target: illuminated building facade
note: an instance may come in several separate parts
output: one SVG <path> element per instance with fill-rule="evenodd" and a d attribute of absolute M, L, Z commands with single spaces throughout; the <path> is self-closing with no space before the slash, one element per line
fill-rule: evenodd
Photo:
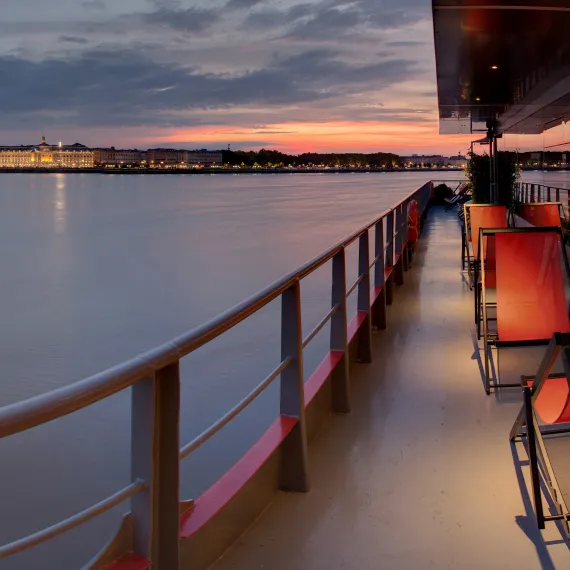
<path fill-rule="evenodd" d="M 51 145 L 46 142 L 45 137 L 42 137 L 42 143 L 38 145 L 9 147 L 0 147 L 0 168 L 92 168 L 94 165 L 94 152 L 83 145 L 76 143 L 72 145 Z"/>
<path fill-rule="evenodd" d="M 115 166 L 128 165 L 132 166 L 143 165 L 146 163 L 146 152 L 137 150 L 123 150 L 112 148 L 94 149 L 94 161 L 96 166 Z"/>

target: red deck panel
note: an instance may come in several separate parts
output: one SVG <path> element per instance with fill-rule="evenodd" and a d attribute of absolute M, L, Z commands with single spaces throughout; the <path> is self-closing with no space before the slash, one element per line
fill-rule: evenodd
<path fill-rule="evenodd" d="M 526 341 L 550 339 L 554 332 L 570 332 L 570 323 L 566 302 L 561 259 L 561 247 L 559 235 L 553 232 L 539 233 L 529 233 L 496 234 L 497 326 L 500 341 Z"/>
<path fill-rule="evenodd" d="M 151 565 L 150 561 L 138 555 L 134 554 L 127 554 L 120 559 L 116 561 L 105 567 L 105 570 L 148 570 Z"/>
<path fill-rule="evenodd" d="M 196 500 L 194 510 L 181 518 L 180 538 L 187 538 L 196 532 L 224 507 L 265 463 L 291 431 L 297 422 L 296 418 L 280 416 L 238 462 Z"/>
<path fill-rule="evenodd" d="M 383 289 L 381 286 L 374 286 L 371 291 L 370 300 L 371 301 L 371 305 L 375 303 Z"/>
<path fill-rule="evenodd" d="M 385 280 L 387 281 L 391 275 L 393 271 L 393 266 L 389 266 L 385 268 Z"/>
<path fill-rule="evenodd" d="M 478 259 L 479 235 L 480 228 L 507 228 L 507 211 L 505 206 L 490 206 L 486 205 L 482 206 L 472 205 L 470 208 L 470 217 L 471 231 L 473 255 L 474 259 Z"/>
<path fill-rule="evenodd" d="M 360 327 L 366 318 L 368 313 L 365 311 L 358 311 L 357 313 L 350 322 L 348 326 L 348 343 L 354 338 Z"/>
<path fill-rule="evenodd" d="M 485 284 L 486 288 L 496 288 L 496 253 L 495 236 L 488 236 L 486 239 L 487 241 L 485 249 L 485 262 L 484 266 L 485 276 Z"/>
<path fill-rule="evenodd" d="M 548 424 L 564 423 L 570 421 L 570 391 L 567 378 L 548 378 L 545 382 L 535 402 L 534 406 L 538 414 L 543 421 Z M 527 381 L 528 386 L 532 386 L 533 380 Z"/>
<path fill-rule="evenodd" d="M 330 351 L 316 369 L 304 385 L 305 397 L 305 407 L 309 404 L 315 396 L 342 358 L 344 354 L 344 351 Z"/>
<path fill-rule="evenodd" d="M 561 223 L 559 206 L 556 202 L 552 204 L 522 204 L 518 215 L 528 222 L 537 227 L 553 227 L 551 226 L 561 227 Z"/>

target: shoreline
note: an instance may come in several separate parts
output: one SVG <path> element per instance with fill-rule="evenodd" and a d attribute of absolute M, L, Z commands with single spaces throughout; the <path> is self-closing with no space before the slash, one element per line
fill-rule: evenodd
<path fill-rule="evenodd" d="M 407 169 L 359 168 L 321 168 L 305 169 L 301 168 L 291 169 L 285 168 L 279 169 L 255 168 L 223 169 L 219 168 L 187 169 L 176 168 L 170 169 L 126 168 L 117 169 L 99 168 L 0 168 L 0 173 L 7 174 L 92 174 L 115 175 L 210 175 L 214 174 L 221 175 L 250 174 L 325 174 L 384 173 L 448 172 L 463 172 L 462 168 L 429 168 Z M 570 171 L 570 165 L 563 167 L 545 167 L 541 168 L 529 167 L 521 167 L 521 171 Z"/>

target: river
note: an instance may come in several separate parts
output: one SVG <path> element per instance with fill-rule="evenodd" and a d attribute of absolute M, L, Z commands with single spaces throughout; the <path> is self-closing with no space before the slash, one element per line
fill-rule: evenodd
<path fill-rule="evenodd" d="M 79 174 L 5 174 L 0 176 L 0 288 L 2 324 L 0 331 L 0 406 L 28 398 L 91 375 L 168 340 L 216 315 L 310 259 L 432 178 L 458 179 L 462 173 L 425 173 L 138 176 Z M 127 390 L 92 407 L 42 427 L 0 441 L 0 545 L 61 520 L 116 492 L 129 482 L 130 400 Z M 238 401 L 279 362 L 279 304 L 275 302 L 231 332 L 182 361 L 181 441 L 186 443 Z M 182 498 L 195 498 L 244 452 L 278 413 L 276 385 L 227 428 L 184 462 L 181 469 Z M 53 541 L 0 563 L 2 570 L 76 568 L 87 562 L 117 529 L 123 506 Z M 307 333 L 326 314 L 330 301 L 328 265 L 302 283 L 303 327 Z M 307 349 L 305 368 L 310 374 L 326 350 L 326 328 Z M 570 187 L 570 174 L 533 172 L 524 174 L 524 180 Z M 356 247 L 347 254 L 351 283 L 356 276 Z"/>

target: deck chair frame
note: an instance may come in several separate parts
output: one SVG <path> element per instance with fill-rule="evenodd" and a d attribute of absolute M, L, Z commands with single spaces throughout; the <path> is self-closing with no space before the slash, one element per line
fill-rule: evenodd
<path fill-rule="evenodd" d="M 474 256 L 472 258 L 469 248 L 469 234 L 471 231 L 471 221 L 470 208 L 473 207 L 479 208 L 486 207 L 496 207 L 496 204 L 463 204 L 464 212 L 464 239 L 462 244 L 462 248 L 467 260 L 467 264 L 468 278 L 470 289 L 473 290 L 475 283 L 475 270 L 478 263 Z"/>
<path fill-rule="evenodd" d="M 550 373 L 558 358 L 562 356 L 566 379 L 570 377 L 570 333 L 555 333 L 549 344 L 544 357 L 530 388 L 525 381 L 527 377 L 521 377 L 524 384 L 524 402 L 510 433 L 510 441 L 514 442 L 517 438 L 526 441 L 531 473 L 531 491 L 538 529 L 544 529 L 547 521 L 562 521 L 566 535 L 570 538 L 570 511 L 566 503 L 551 462 L 544 440 L 544 436 L 564 433 L 570 433 L 570 424 L 561 424 L 560 428 L 553 428 L 539 425 L 538 416 L 534 405 L 546 381 L 550 378 L 561 376 Z M 540 481 L 541 475 L 551 500 L 557 511 L 557 515 L 545 515 L 543 506 Z"/>
<path fill-rule="evenodd" d="M 447 211 L 451 210 L 454 206 L 459 205 L 462 198 L 468 195 L 469 189 L 469 184 L 466 182 L 459 184 L 456 188 L 454 192 L 452 197 L 444 199 L 445 205 L 445 210 Z"/>
<path fill-rule="evenodd" d="M 490 363 L 489 352 L 491 345 L 500 348 L 534 346 L 547 345 L 550 340 L 508 341 L 500 341 L 500 339 L 491 337 L 489 333 L 487 309 L 492 305 L 487 303 L 485 281 L 485 274 L 484 263 L 481 266 L 481 310 L 483 325 L 484 357 L 485 357 L 485 391 L 489 395 L 491 390 L 490 375 Z M 557 233 L 560 238 L 562 247 L 561 247 L 567 278 L 570 274 L 570 266 L 566 249 L 564 246 L 563 236 L 561 228 L 554 226 L 550 227 L 546 226 L 542 227 L 516 228 L 498 228 L 494 229 L 480 228 L 478 251 L 479 260 L 482 260 L 482 250 L 485 237 L 494 236 L 498 234 L 515 233 Z M 497 389 L 504 388 L 520 387 L 520 384 L 499 384 L 498 380 L 493 387 Z M 479 310 L 477 306 L 478 300 L 476 286 L 475 297 L 476 315 Z M 481 324 L 478 322 L 478 329 Z"/>

